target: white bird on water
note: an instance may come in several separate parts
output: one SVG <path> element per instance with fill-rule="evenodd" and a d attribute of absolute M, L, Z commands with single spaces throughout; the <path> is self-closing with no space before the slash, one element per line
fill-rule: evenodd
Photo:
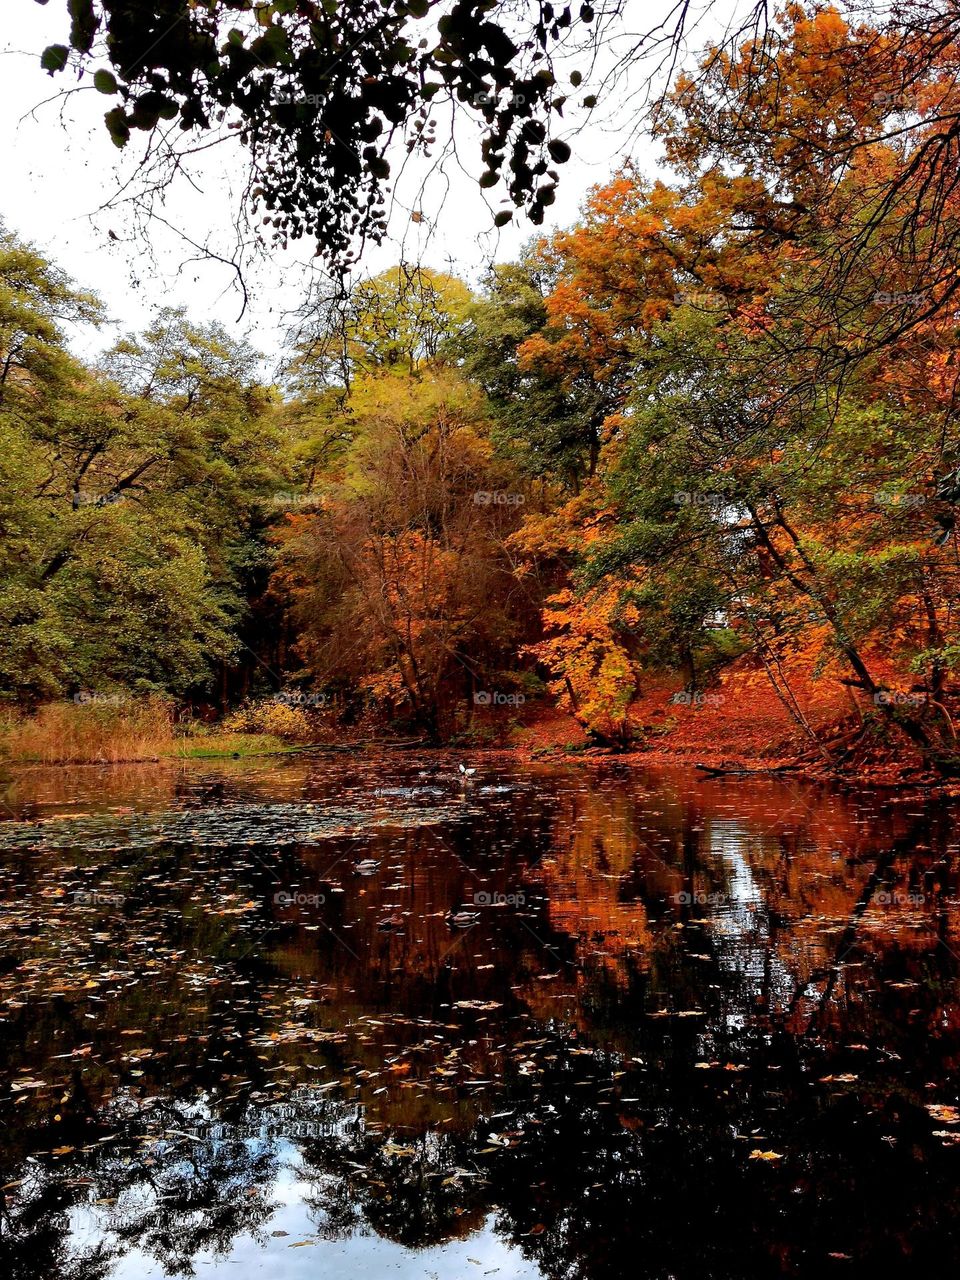
<path fill-rule="evenodd" d="M 464 779 L 471 777 L 475 774 L 476 770 L 475 767 L 468 768 L 461 762 L 458 767 L 461 775 Z"/>

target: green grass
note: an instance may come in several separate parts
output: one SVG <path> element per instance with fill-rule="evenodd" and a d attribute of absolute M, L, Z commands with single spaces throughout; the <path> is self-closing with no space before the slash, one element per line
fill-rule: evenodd
<path fill-rule="evenodd" d="M 255 756 L 270 753 L 289 753 L 298 749 L 271 735 L 220 732 L 212 731 L 208 734 L 176 738 L 173 751 L 163 753 L 181 758 L 196 759 Z"/>

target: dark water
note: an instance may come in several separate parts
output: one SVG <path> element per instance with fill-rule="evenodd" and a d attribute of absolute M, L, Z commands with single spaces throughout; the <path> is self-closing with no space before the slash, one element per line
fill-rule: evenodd
<path fill-rule="evenodd" d="M 688 773 L 645 773 L 609 765 L 529 766 L 483 756 L 466 782 L 449 757 L 357 756 L 296 765 L 32 771 L 8 782 L 0 796 L 0 1276 L 24 1280 L 165 1277 L 356 1277 L 744 1280 L 770 1276 L 956 1276 L 960 1262 L 960 915 L 956 814 L 941 803 L 839 793 L 771 780 L 704 781 Z"/>

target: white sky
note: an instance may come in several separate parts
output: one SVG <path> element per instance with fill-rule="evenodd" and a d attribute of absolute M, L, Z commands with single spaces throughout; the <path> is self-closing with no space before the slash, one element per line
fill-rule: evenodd
<path fill-rule="evenodd" d="M 191 259 L 195 255 L 173 231 L 153 222 L 148 247 L 121 208 L 98 212 L 132 174 L 146 137 L 136 134 L 122 153 L 113 146 L 101 119 L 111 100 L 86 87 L 65 101 L 47 101 L 58 89 L 76 85 L 67 72 L 52 80 L 38 65 L 45 46 L 66 41 L 66 1 L 4 0 L 3 44 L 0 48 L 0 125 L 4 142 L 0 171 L 0 217 L 10 230 L 36 244 L 53 261 L 105 300 L 112 323 L 98 332 L 74 334 L 74 346 L 87 355 L 111 343 L 120 331 L 144 327 L 157 305 L 186 305 L 195 320 L 217 319 L 273 358 L 280 349 L 288 312 L 301 301 L 312 260 L 302 240 L 294 253 L 270 252 L 269 261 L 250 272 L 251 305 L 238 325 L 241 302 L 230 267 Z M 485 195 L 455 164 L 446 166 L 449 188 L 441 208 L 439 178 L 420 202 L 415 194 L 424 170 L 399 189 L 408 209 L 397 208 L 388 243 L 367 249 L 361 271 L 376 272 L 403 258 L 454 272 L 476 284 L 490 259 L 509 260 L 536 230 L 518 212 L 515 223 L 496 233 Z M 648 173 L 656 166 L 653 145 L 643 137 L 633 146 L 616 104 L 605 112 L 602 101 L 593 122 L 571 140 L 574 156 L 562 169 L 557 199 L 544 230 L 573 223 L 586 188 L 605 179 L 627 153 Z M 163 215 L 197 242 L 228 247 L 243 159 L 241 148 L 232 142 L 208 152 L 195 172 L 196 188 L 181 181 L 168 195 Z M 670 7 L 670 0 L 630 0 L 629 26 L 647 27 Z M 462 160 L 478 175 L 482 167 L 468 128 L 458 130 Z M 410 207 L 422 209 L 425 221 L 417 226 L 408 219 Z"/>

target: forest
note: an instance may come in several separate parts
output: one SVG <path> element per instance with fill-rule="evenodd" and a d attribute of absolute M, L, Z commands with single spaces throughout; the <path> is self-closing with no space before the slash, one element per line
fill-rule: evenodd
<path fill-rule="evenodd" d="M 679 731 L 693 751 L 729 723 L 745 754 L 864 770 L 906 757 L 925 777 L 955 773 L 958 639 L 957 237 L 960 206 L 955 170 L 956 44 L 891 37 L 826 9 L 790 5 L 780 18 L 776 57 L 714 49 L 673 83 L 655 123 L 668 168 L 652 180 L 628 162 L 585 196 L 577 223 L 536 240 L 477 284 L 410 262 L 307 295 L 278 371 L 220 326 L 171 308 L 88 364 L 71 353 L 69 331 L 101 320 L 105 304 L 9 227 L 0 241 L 0 556 L 0 672 L 8 749 L 26 751 L 45 717 L 148 717 L 157 733 L 206 722 L 303 741 L 318 733 L 407 734 L 428 742 L 506 743 L 529 726 L 563 716 L 572 741 L 619 751 L 664 746 Z"/>
<path fill-rule="evenodd" d="M 927 1280 L 960 1274 L 960 0 L 366 0 L 9 0 L 0 50 L 0 114 L 7 124 L 0 221 L 0 1280 Z"/>

